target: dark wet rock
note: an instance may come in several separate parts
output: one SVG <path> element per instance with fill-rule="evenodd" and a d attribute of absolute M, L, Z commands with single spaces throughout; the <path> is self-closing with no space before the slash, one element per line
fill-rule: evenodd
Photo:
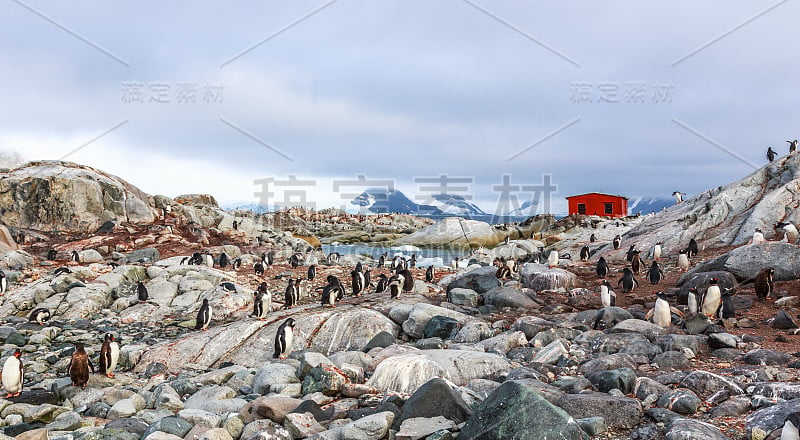
<path fill-rule="evenodd" d="M 791 360 L 791 356 L 789 354 L 779 351 L 763 349 L 757 349 L 746 353 L 743 358 L 744 362 L 751 365 L 786 365 Z"/>
<path fill-rule="evenodd" d="M 736 417 L 748 413 L 751 408 L 751 403 L 748 397 L 740 396 L 742 397 L 735 397 L 727 400 L 712 408 L 708 411 L 708 415 L 712 418 L 727 417 Z"/>
<path fill-rule="evenodd" d="M 379 347 L 384 348 L 389 346 L 395 343 L 395 339 L 393 334 L 389 332 L 385 331 L 381 331 L 374 336 L 365 346 L 362 351 L 367 352 L 373 348 Z"/>
<path fill-rule="evenodd" d="M 784 310 L 780 310 L 775 317 L 772 322 L 771 327 L 777 329 L 794 329 L 798 327 L 796 321 Z"/>
<path fill-rule="evenodd" d="M 567 394 L 559 399 L 558 405 L 575 418 L 583 418 L 597 416 L 602 416 L 608 426 L 614 428 L 632 428 L 640 423 L 643 415 L 642 407 L 638 400 L 624 397 L 617 397 L 602 393 L 591 392 L 576 394 Z"/>
<path fill-rule="evenodd" d="M 696 394 L 690 390 L 686 389 L 676 389 L 665 394 L 657 401 L 657 405 L 683 415 L 691 415 L 697 412 L 698 409 L 702 402 Z"/>
<path fill-rule="evenodd" d="M 676 351 L 667 351 L 658 355 L 653 358 L 653 362 L 661 368 L 666 369 L 681 370 L 689 368 L 691 364 L 690 362 L 682 352 Z"/>
<path fill-rule="evenodd" d="M 740 339 L 728 333 L 714 333 L 709 335 L 707 341 L 711 349 L 730 348 L 736 348 Z"/>
<path fill-rule="evenodd" d="M 668 425 L 672 423 L 676 419 L 681 417 L 681 415 L 673 411 L 663 408 L 651 408 L 644 412 L 646 416 L 657 423 L 662 423 Z"/>
<path fill-rule="evenodd" d="M 437 337 L 443 339 L 453 339 L 460 329 L 461 325 L 457 320 L 445 316 L 437 315 L 430 319 L 424 329 L 424 338 L 430 338 Z"/>
<path fill-rule="evenodd" d="M 164 417 L 149 426 L 146 431 L 142 434 L 142 438 L 145 438 L 154 432 L 159 431 L 166 433 L 175 435 L 179 437 L 184 437 L 191 429 L 193 425 L 184 419 L 177 417 Z"/>
<path fill-rule="evenodd" d="M 613 389 L 617 389 L 626 394 L 632 393 L 637 376 L 633 369 L 629 368 L 620 368 L 622 369 L 610 370 L 594 374 L 588 378 L 597 388 L 600 392 L 607 392 Z"/>
<path fill-rule="evenodd" d="M 410 418 L 442 416 L 455 422 L 460 423 L 466 420 L 472 412 L 459 393 L 455 392 L 451 386 L 445 379 L 435 378 L 422 385 L 404 404 L 399 419 L 395 419 L 395 423 L 399 426 L 405 420 Z"/>
<path fill-rule="evenodd" d="M 670 391 L 670 388 L 648 377 L 640 377 L 636 379 L 634 386 L 634 394 L 636 398 L 643 401 L 649 397 L 647 396 L 653 396 L 657 399 Z"/>
<path fill-rule="evenodd" d="M 587 377 L 593 374 L 604 371 L 622 368 L 627 368 L 636 369 L 637 365 L 633 358 L 630 355 L 622 353 L 616 353 L 614 354 L 608 355 L 596 358 L 581 365 L 580 370 Z"/>

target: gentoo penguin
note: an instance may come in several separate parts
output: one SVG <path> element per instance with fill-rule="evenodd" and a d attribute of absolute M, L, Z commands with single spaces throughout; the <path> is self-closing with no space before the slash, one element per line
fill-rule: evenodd
<path fill-rule="evenodd" d="M 676 263 L 679 268 L 685 272 L 689 269 L 690 265 L 688 257 L 685 250 L 681 250 L 677 258 L 677 263 Z"/>
<path fill-rule="evenodd" d="M 149 299 L 148 290 L 142 281 L 137 281 L 137 296 L 139 301 L 142 302 L 146 301 Z"/>
<path fill-rule="evenodd" d="M 451 261 L 451 262 L 450 266 L 454 269 L 457 270 L 459 269 L 459 265 L 460 257 L 455 257 L 455 259 Z"/>
<path fill-rule="evenodd" d="M 1 269 L 0 271 L 0 295 L 4 295 L 7 290 L 8 286 L 8 280 L 5 274 Z"/>
<path fill-rule="evenodd" d="M 404 279 L 403 275 L 397 274 L 388 279 L 388 287 L 390 291 L 390 297 L 393 299 L 399 298 L 402 287 L 404 283 Z"/>
<path fill-rule="evenodd" d="M 313 265 L 313 264 L 309 266 L 307 273 L 307 279 L 308 281 L 312 281 L 315 279 L 316 275 L 316 265 Z"/>
<path fill-rule="evenodd" d="M 754 279 L 754 287 L 757 298 L 761 300 L 768 298 L 770 294 L 774 291 L 774 268 L 768 267 L 761 270 Z"/>
<path fill-rule="evenodd" d="M 86 387 L 89 377 L 89 372 L 95 373 L 95 369 L 84 348 L 84 344 L 80 342 L 75 342 L 75 350 L 67 367 L 67 371 L 72 381 L 72 385 L 75 386 Z"/>
<path fill-rule="evenodd" d="M 289 262 L 293 270 L 294 269 L 301 265 L 302 255 L 298 253 L 295 253 L 290 257 Z"/>
<path fill-rule="evenodd" d="M 294 279 L 290 279 L 287 286 L 285 290 L 284 299 L 284 309 L 293 308 L 296 304 L 296 300 L 298 296 L 297 289 Z"/>
<path fill-rule="evenodd" d="M 797 149 L 798 141 L 796 138 L 795 140 L 789 141 L 788 140 L 785 142 L 789 143 L 789 153 L 792 153 L 796 151 Z"/>
<path fill-rule="evenodd" d="M 296 321 L 292 318 L 287 318 L 279 327 L 276 333 L 275 340 L 275 349 L 273 357 L 280 359 L 286 359 L 291 352 L 291 348 L 293 340 L 293 329 Z"/>
<path fill-rule="evenodd" d="M 329 305 L 336 308 L 336 301 L 342 297 L 341 287 L 338 283 L 330 282 L 330 279 L 328 284 L 322 288 L 321 303 L 322 307 Z"/>
<path fill-rule="evenodd" d="M 584 261 L 588 260 L 590 255 L 590 249 L 588 245 L 586 245 L 581 248 L 580 253 L 580 258 L 583 262 Z"/>
<path fill-rule="evenodd" d="M 671 312 L 670 307 L 663 292 L 658 292 L 654 308 L 649 314 L 652 314 L 653 323 L 661 327 L 669 327 L 671 324 Z"/>
<path fill-rule="evenodd" d="M 660 267 L 655 259 L 648 270 L 647 275 L 647 279 L 654 285 L 659 284 L 660 280 L 664 278 L 664 274 Z"/>
<path fill-rule="evenodd" d="M 752 241 L 753 244 L 763 243 L 767 241 L 766 240 L 761 229 L 757 227 L 754 231 Z"/>
<path fill-rule="evenodd" d="M 688 244 L 687 250 L 687 254 L 688 258 L 692 258 L 697 255 L 698 255 L 699 251 L 698 245 L 695 239 L 691 238 Z"/>
<path fill-rule="evenodd" d="M 622 285 L 623 293 L 627 293 L 631 291 L 638 286 L 638 283 L 634 276 L 632 271 L 628 268 L 623 268 L 623 275 L 618 282 L 618 286 Z"/>
<path fill-rule="evenodd" d="M 196 320 L 195 330 L 201 330 L 206 331 L 211 321 L 212 315 L 212 309 L 207 298 L 203 300 L 203 302 L 198 312 Z"/>
<path fill-rule="evenodd" d="M 416 254 L 412 254 L 409 264 L 410 268 L 415 268 L 417 259 Z"/>
<path fill-rule="evenodd" d="M 191 257 L 189 261 L 190 266 L 191 265 L 200 265 L 204 264 L 204 258 L 202 253 L 198 252 L 194 252 Z"/>
<path fill-rule="evenodd" d="M 510 240 L 510 236 L 506 236 L 504 239 L 504 244 L 509 244 Z"/>
<path fill-rule="evenodd" d="M 261 282 L 257 290 L 259 294 L 263 304 L 263 308 L 266 314 L 267 313 L 271 312 L 271 308 L 272 296 L 271 292 L 269 290 L 266 282 Z"/>
<path fill-rule="evenodd" d="M 41 325 L 42 325 L 51 318 L 51 314 L 48 309 L 44 308 L 36 308 L 29 314 L 29 322 L 36 322 Z"/>
<path fill-rule="evenodd" d="M 371 274 L 370 269 L 367 269 L 363 271 L 364 279 L 364 287 L 365 291 L 369 288 L 371 287 Z"/>
<path fill-rule="evenodd" d="M 238 270 L 241 266 L 242 262 L 241 258 L 237 258 L 233 260 L 231 265 L 233 270 Z"/>
<path fill-rule="evenodd" d="M 735 311 L 732 299 L 732 288 L 725 288 L 721 295 L 721 301 L 719 310 L 716 316 L 721 320 L 726 319 L 730 319 L 735 317 Z"/>
<path fill-rule="evenodd" d="M 629 249 L 626 253 L 626 261 L 631 262 L 633 258 L 633 253 L 636 252 L 635 245 L 631 245 Z"/>
<path fill-rule="evenodd" d="M 357 270 L 351 271 L 352 285 L 352 296 L 359 296 L 365 291 L 364 277 L 362 272 Z"/>
<path fill-rule="evenodd" d="M 225 270 L 229 263 L 229 259 L 226 253 L 222 252 L 219 257 L 219 267 Z"/>
<path fill-rule="evenodd" d="M 769 162 L 772 162 L 775 158 L 777 154 L 774 150 L 772 150 L 771 146 L 770 146 L 767 151 L 766 156 Z"/>
<path fill-rule="evenodd" d="M 363 272 L 363 266 L 362 262 L 359 261 L 356 263 L 355 270 L 359 272 Z"/>
<path fill-rule="evenodd" d="M 21 349 L 16 349 L 13 355 L 6 360 L 2 372 L 2 384 L 7 393 L 5 398 L 16 397 L 21 394 L 24 378 L 23 364 L 21 360 Z"/>
<path fill-rule="evenodd" d="M 253 267 L 254 271 L 257 276 L 263 276 L 264 274 L 264 267 L 263 263 L 260 261 L 255 263 Z"/>
<path fill-rule="evenodd" d="M 612 289 L 610 283 L 604 279 L 601 283 L 600 287 L 600 291 L 601 301 L 603 307 L 610 307 L 616 305 L 616 294 Z"/>
<path fill-rule="evenodd" d="M 257 290 L 253 294 L 254 298 L 254 302 L 253 313 L 250 315 L 260 320 L 264 320 L 266 314 L 264 311 L 263 299 L 263 295 Z"/>
<path fill-rule="evenodd" d="M 67 267 L 60 267 L 54 271 L 54 276 L 58 276 L 62 274 L 65 274 L 72 273 L 71 269 L 70 269 Z"/>
<path fill-rule="evenodd" d="M 224 281 L 220 283 L 220 287 L 225 291 L 231 293 L 237 293 L 238 291 L 234 283 Z"/>
<path fill-rule="evenodd" d="M 435 266 L 431 265 L 426 269 L 425 277 L 425 281 L 429 283 L 433 282 L 434 278 L 434 267 Z"/>
<path fill-rule="evenodd" d="M 80 258 L 79 253 L 75 250 L 74 249 L 71 253 L 71 259 L 73 262 L 80 263 Z"/>
<path fill-rule="evenodd" d="M 696 287 L 689 288 L 687 299 L 687 304 L 689 312 L 692 316 L 697 315 L 699 307 L 698 306 L 698 299 L 699 295 Z"/>
<path fill-rule="evenodd" d="M 115 376 L 114 372 L 117 366 L 119 360 L 120 350 L 119 344 L 115 341 L 115 337 L 110 333 L 106 333 L 104 337 L 104 341 L 101 347 L 99 365 L 99 372 L 110 378 L 114 378 Z"/>
<path fill-rule="evenodd" d="M 775 226 L 775 230 L 782 230 L 784 233 L 784 238 L 786 242 L 794 244 L 797 240 L 799 235 L 798 230 L 792 223 L 779 222 Z"/>
<path fill-rule="evenodd" d="M 327 261 L 332 264 L 338 263 L 339 262 L 340 254 L 337 252 L 330 252 L 327 257 Z"/>
<path fill-rule="evenodd" d="M 508 266 L 504 265 L 500 267 L 496 270 L 495 276 L 500 280 L 506 280 L 511 278 L 511 272 Z"/>
<path fill-rule="evenodd" d="M 620 246 L 621 242 L 621 237 L 620 235 L 616 235 L 613 239 L 613 242 L 612 242 L 614 250 L 618 250 Z"/>
<path fill-rule="evenodd" d="M 682 203 L 683 199 L 683 195 L 681 192 L 677 191 L 676 191 L 672 193 L 672 194 L 676 201 L 676 204 L 678 204 Z"/>
<path fill-rule="evenodd" d="M 592 243 L 596 242 L 596 237 L 594 233 L 593 232 L 590 236 L 589 241 Z"/>
<path fill-rule="evenodd" d="M 772 440 L 800 440 L 800 412 L 795 412 L 788 415 L 780 431 L 779 437 L 775 436 L 774 438 L 772 433 L 768 438 L 772 437 Z"/>
<path fill-rule="evenodd" d="M 662 242 L 660 241 L 654 245 L 653 250 L 653 259 L 657 261 L 661 258 L 662 252 Z"/>
<path fill-rule="evenodd" d="M 388 279 L 386 275 L 382 273 L 378 275 L 378 282 L 375 291 L 375 293 L 381 293 L 381 292 L 385 291 L 388 285 Z"/>
<path fill-rule="evenodd" d="M 405 269 L 399 273 L 403 278 L 402 290 L 408 292 L 412 290 L 414 285 L 414 280 L 412 272 L 407 269 Z"/>
<path fill-rule="evenodd" d="M 634 273 L 639 273 L 641 269 L 645 266 L 645 262 L 641 259 L 639 251 L 634 251 L 632 256 L 631 263 L 631 268 Z"/>
<path fill-rule="evenodd" d="M 269 251 L 266 255 L 266 256 L 265 260 L 268 266 L 272 266 L 274 263 L 275 256 L 275 252 L 273 251 Z"/>
<path fill-rule="evenodd" d="M 554 268 L 558 266 L 559 260 L 559 255 L 557 250 L 551 250 L 548 256 L 547 260 L 547 264 L 549 268 Z"/>
<path fill-rule="evenodd" d="M 204 254 L 204 264 L 209 267 L 214 267 L 214 259 L 212 255 L 211 255 L 209 251 L 205 251 Z"/>
<path fill-rule="evenodd" d="M 597 263 L 596 268 L 596 273 L 599 278 L 604 278 L 608 275 L 609 271 L 609 270 L 608 266 L 604 257 L 600 257 Z"/>
<path fill-rule="evenodd" d="M 238 221 L 236 220 L 234 220 L 232 224 L 232 229 L 234 230 L 238 230 Z"/>
<path fill-rule="evenodd" d="M 52 249 L 48 251 L 47 256 L 47 260 L 53 261 L 57 259 L 57 254 L 56 250 Z"/>
<path fill-rule="evenodd" d="M 721 291 L 716 278 L 711 278 L 709 281 L 710 284 L 707 288 L 703 296 L 701 309 L 704 314 L 709 317 L 714 317 L 716 315 L 721 303 Z"/>
<path fill-rule="evenodd" d="M 377 267 L 381 268 L 385 266 L 386 258 L 387 253 L 383 253 L 379 258 Z"/>

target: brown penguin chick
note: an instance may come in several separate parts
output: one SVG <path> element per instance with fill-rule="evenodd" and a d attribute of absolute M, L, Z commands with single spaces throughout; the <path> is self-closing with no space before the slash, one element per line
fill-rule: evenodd
<path fill-rule="evenodd" d="M 754 285 L 756 296 L 761 300 L 768 298 L 770 294 L 774 291 L 774 269 L 771 267 L 766 267 L 759 272 L 754 279 Z"/>
<path fill-rule="evenodd" d="M 95 372 L 94 367 L 85 350 L 83 343 L 77 342 L 75 345 L 75 351 L 72 356 L 69 364 L 67 370 L 74 386 L 86 387 L 89 379 L 89 370 L 93 373 Z"/>

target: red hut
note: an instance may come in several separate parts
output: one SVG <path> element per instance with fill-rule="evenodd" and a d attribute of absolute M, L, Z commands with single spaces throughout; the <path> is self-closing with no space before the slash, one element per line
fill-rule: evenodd
<path fill-rule="evenodd" d="M 621 196 L 593 192 L 584 194 L 567 197 L 569 215 L 579 214 L 584 215 L 594 215 L 617 218 L 627 216 L 628 214 L 628 198 Z"/>

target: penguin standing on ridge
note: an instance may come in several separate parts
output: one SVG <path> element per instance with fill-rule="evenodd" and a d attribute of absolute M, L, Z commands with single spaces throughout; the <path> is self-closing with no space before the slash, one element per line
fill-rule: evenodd
<path fill-rule="evenodd" d="M 57 251 L 53 249 L 50 249 L 47 254 L 47 260 L 54 261 L 57 259 Z"/>
<path fill-rule="evenodd" d="M 390 297 L 393 299 L 399 298 L 401 293 L 402 287 L 405 281 L 404 276 L 400 274 L 397 274 L 389 278 L 388 287 L 390 291 Z"/>
<path fill-rule="evenodd" d="M 363 273 L 364 277 L 364 289 L 365 291 L 371 287 L 371 274 L 370 269 L 366 269 Z"/>
<path fill-rule="evenodd" d="M 273 358 L 282 359 L 286 359 L 291 352 L 291 349 L 293 341 L 293 331 L 295 324 L 295 320 L 292 318 L 287 318 L 279 327 L 276 333 L 275 340 L 275 349 Z"/>
<path fill-rule="evenodd" d="M 208 299 L 203 299 L 202 304 L 198 312 L 196 320 L 195 330 L 201 330 L 206 331 L 211 321 L 213 311 L 209 303 Z"/>
<path fill-rule="evenodd" d="M 253 292 L 254 300 L 254 304 L 253 313 L 250 315 L 255 317 L 260 320 L 264 320 L 266 313 L 264 313 L 263 295 L 257 290 Z"/>
<path fill-rule="evenodd" d="M 71 253 L 71 259 L 73 262 L 80 263 L 80 258 L 79 253 L 75 250 L 74 249 Z"/>
<path fill-rule="evenodd" d="M 254 271 L 257 276 L 263 276 L 264 274 L 264 268 L 263 259 L 262 261 L 256 262 L 253 267 Z"/>
<path fill-rule="evenodd" d="M 695 239 L 691 238 L 688 245 L 687 250 L 687 255 L 690 259 L 696 256 L 699 252 L 699 248 L 697 243 Z"/>
<path fill-rule="evenodd" d="M 767 440 L 800 440 L 800 412 L 795 412 L 788 415 L 779 433 L 779 437 L 774 434 L 770 434 L 767 438 Z"/>
<path fill-rule="evenodd" d="M 265 261 L 268 266 L 272 266 L 274 263 L 275 256 L 275 252 L 273 251 L 269 251 L 266 255 Z"/>
<path fill-rule="evenodd" d="M 412 291 L 414 286 L 414 279 L 413 274 L 409 269 L 404 269 L 399 273 L 403 278 L 402 290 L 406 292 Z"/>
<path fill-rule="evenodd" d="M 685 272 L 689 269 L 690 265 L 688 257 L 685 250 L 680 250 L 677 259 L 677 265 L 681 270 Z"/>
<path fill-rule="evenodd" d="M 432 263 L 426 270 L 425 277 L 425 281 L 429 283 L 432 283 L 434 279 L 434 267 Z"/>
<path fill-rule="evenodd" d="M 699 309 L 698 304 L 698 299 L 699 295 L 696 287 L 689 288 L 687 299 L 687 304 L 690 315 L 694 316 L 697 315 Z"/>
<path fill-rule="evenodd" d="M 638 286 L 638 283 L 634 276 L 632 271 L 628 268 L 624 268 L 623 272 L 623 276 L 618 280 L 618 286 L 622 285 L 623 293 L 627 293 L 631 291 Z"/>
<path fill-rule="evenodd" d="M 51 318 L 51 314 L 47 308 L 36 308 L 32 310 L 29 316 L 29 322 L 36 322 L 40 325 L 42 325 Z"/>
<path fill-rule="evenodd" d="M 0 295 L 1 295 L 5 294 L 8 288 L 8 280 L 5 274 L 1 269 L 0 271 Z"/>
<path fill-rule="evenodd" d="M 210 251 L 206 250 L 203 255 L 204 260 L 204 264 L 209 267 L 214 267 L 214 259 L 212 255 L 211 256 Z"/>
<path fill-rule="evenodd" d="M 241 258 L 237 258 L 233 260 L 231 264 L 233 270 L 238 270 L 241 266 L 242 262 Z"/>
<path fill-rule="evenodd" d="M 580 253 L 580 258 L 583 262 L 584 261 L 588 260 L 590 255 L 590 249 L 588 245 L 586 245 L 581 248 Z"/>
<path fill-rule="evenodd" d="M 71 379 L 73 386 L 86 387 L 89 379 L 89 372 L 95 373 L 95 369 L 84 348 L 84 344 L 80 342 L 75 342 L 75 350 L 72 355 L 67 368 L 67 372 Z"/>
<path fill-rule="evenodd" d="M 593 243 L 597 241 L 596 237 L 594 233 L 591 234 L 589 239 L 590 243 Z"/>
<path fill-rule="evenodd" d="M 601 283 L 600 287 L 600 291 L 601 301 L 603 307 L 609 307 L 616 306 L 616 293 L 612 289 L 610 283 L 604 279 Z"/>
<path fill-rule="evenodd" d="M 626 253 L 626 261 L 631 262 L 633 258 L 633 253 L 636 252 L 635 245 L 631 245 L 629 249 Z"/>
<path fill-rule="evenodd" d="M 110 333 L 106 333 L 104 337 L 104 341 L 101 346 L 99 365 L 99 372 L 106 375 L 109 378 L 114 378 L 115 376 L 114 372 L 117 366 L 119 360 L 120 352 L 119 344 L 115 341 L 115 337 Z"/>
<path fill-rule="evenodd" d="M 797 241 L 799 233 L 797 228 L 791 223 L 779 222 L 773 227 L 777 230 L 781 230 L 784 234 L 784 238 L 786 242 L 793 244 Z"/>
<path fill-rule="evenodd" d="M 663 272 L 655 259 L 648 270 L 647 275 L 647 279 L 654 285 L 658 284 L 664 277 L 664 273 Z"/>
<path fill-rule="evenodd" d="M 377 267 L 382 268 L 385 266 L 386 259 L 387 253 L 384 252 L 379 258 L 378 262 Z"/>
<path fill-rule="evenodd" d="M 288 309 L 293 307 L 296 305 L 296 301 L 299 295 L 298 294 L 294 279 L 290 279 L 287 286 L 285 290 L 284 299 L 284 309 Z"/>
<path fill-rule="evenodd" d="M 149 298 L 148 291 L 146 287 L 142 281 L 137 281 L 137 295 L 138 299 L 140 302 L 144 302 L 148 300 Z"/>
<path fill-rule="evenodd" d="M 798 141 L 796 138 L 795 140 L 789 141 L 788 140 L 785 142 L 789 143 L 789 153 L 792 153 L 796 151 L 797 149 Z"/>
<path fill-rule="evenodd" d="M 666 299 L 664 292 L 658 292 L 654 308 L 647 314 L 646 319 L 652 318 L 654 324 L 665 328 L 671 326 L 671 310 L 669 304 Z"/>
<path fill-rule="evenodd" d="M 773 162 L 777 154 L 776 152 L 772 150 L 771 146 L 770 146 L 767 151 L 766 156 L 769 162 Z"/>
<path fill-rule="evenodd" d="M 608 275 L 609 271 L 609 270 L 608 266 L 604 257 L 600 257 L 597 263 L 596 268 L 596 273 L 599 279 L 600 278 L 604 278 Z"/>
<path fill-rule="evenodd" d="M 557 250 L 551 250 L 548 256 L 547 260 L 547 264 L 549 268 L 554 268 L 558 266 L 559 260 L 559 254 Z"/>
<path fill-rule="evenodd" d="M 639 273 L 641 269 L 645 266 L 645 262 L 641 259 L 639 251 L 634 251 L 631 261 L 631 269 L 632 269 L 634 273 Z"/>
<path fill-rule="evenodd" d="M 766 267 L 759 272 L 754 279 L 754 287 L 756 295 L 759 300 L 763 300 L 769 297 L 774 290 L 774 268 L 770 267 Z"/>
<path fill-rule="evenodd" d="M 312 281 L 315 279 L 316 275 L 316 265 L 313 265 L 313 264 L 309 266 L 307 273 L 307 279 L 308 281 Z"/>
<path fill-rule="evenodd" d="M 653 259 L 657 261 L 661 258 L 662 254 L 662 242 L 660 241 L 654 245 L 653 250 Z"/>
<path fill-rule="evenodd" d="M 329 305 L 336 308 L 336 301 L 343 297 L 343 292 L 341 286 L 338 281 L 338 277 L 333 279 L 330 276 L 328 279 L 328 284 L 322 288 L 321 301 L 322 307 Z"/>
<path fill-rule="evenodd" d="M 225 270 L 229 263 L 229 258 L 225 252 L 222 252 L 219 257 L 219 267 Z"/>
<path fill-rule="evenodd" d="M 766 240 L 761 229 L 759 228 L 755 228 L 753 235 L 753 237 L 751 243 L 753 244 L 764 243 L 767 241 Z"/>
<path fill-rule="evenodd" d="M 364 276 L 362 272 L 357 270 L 351 271 L 352 283 L 352 296 L 361 296 L 365 289 Z"/>
<path fill-rule="evenodd" d="M 5 397 L 6 399 L 19 396 L 22 390 L 24 378 L 23 364 L 21 360 L 21 349 L 16 349 L 12 356 L 7 359 L 3 367 L 2 374 L 2 384 L 7 393 Z"/>
<path fill-rule="evenodd" d="M 621 244 L 621 237 L 620 235 L 616 235 L 613 239 L 612 243 L 614 250 L 618 250 Z"/>
<path fill-rule="evenodd" d="M 730 319 L 735 317 L 735 311 L 732 298 L 732 288 L 725 288 L 721 295 L 721 301 L 719 310 L 716 316 L 721 320 Z"/>
<path fill-rule="evenodd" d="M 676 201 L 676 204 L 678 204 L 682 203 L 683 199 L 683 195 L 681 192 L 677 191 L 676 191 L 672 193 L 672 194 Z"/>
<path fill-rule="evenodd" d="M 495 277 L 499 280 L 506 280 L 511 279 L 511 272 L 508 266 L 507 265 L 503 265 L 496 270 Z"/>
<path fill-rule="evenodd" d="M 715 317 L 721 304 L 721 291 L 716 278 L 711 278 L 709 281 L 710 284 L 707 288 L 703 296 L 701 309 L 704 314 L 709 317 Z"/>
<path fill-rule="evenodd" d="M 388 279 L 386 275 L 382 273 L 378 275 L 378 282 L 376 286 L 375 293 L 380 293 L 384 291 L 385 291 L 388 286 Z"/>

